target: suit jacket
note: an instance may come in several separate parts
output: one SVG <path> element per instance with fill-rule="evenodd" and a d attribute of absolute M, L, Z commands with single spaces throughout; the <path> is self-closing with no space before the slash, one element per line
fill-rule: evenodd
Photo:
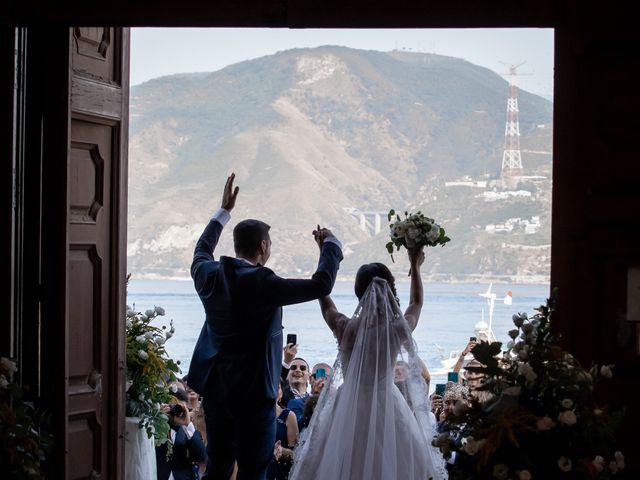
<path fill-rule="evenodd" d="M 311 279 L 285 279 L 276 275 L 271 269 L 258 265 L 254 266 L 240 259 L 222 256 L 219 261 L 214 260 L 213 253 L 223 228 L 220 222 L 211 220 L 196 245 L 191 271 L 195 286 L 205 309 L 206 319 L 195 347 L 188 375 L 190 387 L 205 396 L 212 394 L 222 401 L 243 398 L 252 398 L 256 400 L 276 399 L 282 360 L 282 306 L 314 300 L 331 293 L 343 252 L 334 242 L 325 242 L 322 246 L 318 267 Z"/>
<path fill-rule="evenodd" d="M 206 460 L 206 447 L 198 430 L 189 439 L 185 427 L 182 426 L 177 429 L 172 448 L 172 454 L 167 461 L 167 453 L 168 445 L 165 443 L 156 448 L 157 480 L 167 480 L 173 472 L 173 480 L 193 480 L 195 476 L 194 468 L 193 464 Z"/>

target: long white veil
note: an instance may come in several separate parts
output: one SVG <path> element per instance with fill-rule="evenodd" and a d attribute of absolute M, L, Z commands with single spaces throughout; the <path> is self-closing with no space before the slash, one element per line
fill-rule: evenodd
<path fill-rule="evenodd" d="M 332 374 L 319 399 L 309 427 L 303 433 L 295 453 L 293 469 L 289 478 L 293 480 L 422 480 L 447 478 L 444 459 L 431 443 L 436 431 L 429 418 L 430 408 L 426 385 L 421 373 L 421 365 L 417 358 L 415 345 L 408 325 L 390 288 L 385 280 L 376 277 L 369 286 L 351 319 L 344 317 L 339 321 L 335 332 L 340 342 L 339 351 Z M 403 393 L 394 384 L 394 367 L 398 358 L 407 361 L 409 373 Z"/>

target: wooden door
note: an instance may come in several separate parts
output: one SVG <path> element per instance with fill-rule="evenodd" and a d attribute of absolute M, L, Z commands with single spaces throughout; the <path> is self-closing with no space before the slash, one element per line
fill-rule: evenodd
<path fill-rule="evenodd" d="M 124 409 L 124 370 L 125 366 L 124 333 L 126 255 L 126 220 L 128 80 L 129 30 L 120 28 L 90 27 L 70 28 L 70 79 L 69 140 L 67 162 L 67 235 L 66 302 L 67 330 L 66 455 L 66 478 L 119 478 L 122 474 Z"/>

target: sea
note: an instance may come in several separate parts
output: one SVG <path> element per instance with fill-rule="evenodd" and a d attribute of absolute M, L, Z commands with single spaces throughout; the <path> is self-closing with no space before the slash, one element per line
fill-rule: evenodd
<path fill-rule="evenodd" d="M 442 359 L 462 350 L 474 334 L 474 324 L 483 320 L 489 323 L 489 310 L 487 300 L 478 294 L 488 291 L 488 283 L 424 283 L 424 304 L 418 325 L 413 334 L 420 356 L 432 373 L 431 387 L 446 380 L 445 374 L 433 375 L 442 368 Z M 165 343 L 167 352 L 174 360 L 179 360 L 183 375 L 187 373 L 193 349 L 204 321 L 204 310 L 190 280 L 139 280 L 131 279 L 128 286 L 127 304 L 141 312 L 158 305 L 165 309 L 167 315 L 154 320 L 157 326 L 168 325 L 172 319 L 176 334 Z M 298 355 L 305 358 L 310 365 L 323 362 L 333 365 L 337 354 L 337 342 L 323 320 L 317 301 L 283 307 L 284 339 L 288 333 L 296 333 L 298 342 Z M 505 345 L 510 340 L 507 332 L 513 328 L 512 315 L 518 312 L 534 313 L 533 309 L 544 303 L 550 292 L 549 284 L 492 284 L 491 292 L 496 294 L 495 309 L 493 314 L 492 329 L 498 340 Z M 353 292 L 353 282 L 337 281 L 331 296 L 339 311 L 351 317 L 357 306 L 357 300 Z M 407 306 L 409 294 L 409 282 L 397 283 L 397 289 L 402 308 Z M 512 296 L 512 303 L 508 306 L 503 300 L 509 291 Z"/>

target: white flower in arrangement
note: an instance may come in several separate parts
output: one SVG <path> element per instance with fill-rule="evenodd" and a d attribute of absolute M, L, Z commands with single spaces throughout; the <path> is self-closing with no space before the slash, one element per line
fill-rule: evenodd
<path fill-rule="evenodd" d="M 558 463 L 558 467 L 564 472 L 569 472 L 572 468 L 572 463 L 571 459 L 563 456 L 561 457 L 560 457 L 557 463 Z"/>
<path fill-rule="evenodd" d="M 527 363 L 520 363 L 518 366 L 518 370 L 519 374 L 525 377 L 526 383 L 529 387 L 533 384 L 537 378 L 537 374 L 531 366 Z"/>
<path fill-rule="evenodd" d="M 577 420 L 576 413 L 572 410 L 566 410 L 568 411 L 561 412 L 558 416 L 558 421 L 563 424 L 569 426 L 576 424 Z"/>
<path fill-rule="evenodd" d="M 128 317 L 125 322 L 126 328 L 131 328 L 132 324 L 133 324 L 131 320 Z"/>
<path fill-rule="evenodd" d="M 135 337 L 135 340 L 140 343 L 144 343 L 146 340 L 146 339 L 145 335 L 140 335 Z"/>
<path fill-rule="evenodd" d="M 160 336 L 155 336 L 154 339 L 155 343 L 160 346 L 162 346 L 166 341 L 166 339 L 164 337 Z"/>
<path fill-rule="evenodd" d="M 574 403 L 572 399 L 566 398 L 564 399 L 563 399 L 561 403 L 562 407 L 568 409 L 572 408 L 572 407 Z"/>
<path fill-rule="evenodd" d="M 469 455 L 473 456 L 477 454 L 478 452 L 486 442 L 486 439 L 482 439 L 477 441 L 471 436 L 463 438 L 462 443 L 464 451 Z"/>
<path fill-rule="evenodd" d="M 514 323 L 516 327 L 521 327 L 526 319 L 526 314 L 514 314 L 512 317 L 513 323 Z"/>
<path fill-rule="evenodd" d="M 625 467 L 625 458 L 621 451 L 616 451 L 614 454 L 615 461 L 619 469 L 624 469 Z"/>
<path fill-rule="evenodd" d="M 531 480 L 532 476 L 530 472 L 527 470 L 523 470 L 519 472 L 518 476 L 518 480 Z"/>
<path fill-rule="evenodd" d="M 517 397 L 521 394 L 521 387 L 517 386 L 511 386 L 513 387 L 506 388 L 503 392 L 505 395 Z"/>
<path fill-rule="evenodd" d="M 141 349 L 141 350 L 138 351 L 138 355 L 141 359 L 146 360 L 150 357 L 149 356 L 147 352 Z"/>
<path fill-rule="evenodd" d="M 176 384 L 170 384 L 169 387 L 170 392 L 172 393 L 176 393 L 178 389 Z"/>
<path fill-rule="evenodd" d="M 159 306 L 155 306 L 154 308 L 155 312 L 156 315 L 160 316 L 164 316 L 165 314 L 165 309 Z"/>
<path fill-rule="evenodd" d="M 149 318 L 153 317 L 155 314 L 155 310 L 149 309 L 145 311 L 145 316 Z"/>
<path fill-rule="evenodd" d="M 508 334 L 512 339 L 516 339 L 517 338 L 519 334 L 519 330 L 515 329 L 513 329 L 509 331 Z"/>
<path fill-rule="evenodd" d="M 617 474 L 619 470 L 619 468 L 616 462 L 615 461 L 611 461 L 609 464 L 609 469 L 612 474 Z"/>
<path fill-rule="evenodd" d="M 508 476 L 509 469 L 507 465 L 505 464 L 498 464 L 494 466 L 493 471 L 493 477 L 497 478 L 499 480 L 506 480 Z"/>
<path fill-rule="evenodd" d="M 148 318 L 146 315 L 140 315 L 139 318 L 140 321 L 145 322 L 149 319 Z"/>
<path fill-rule="evenodd" d="M 150 331 L 147 332 L 146 331 L 144 335 L 147 340 L 152 340 L 154 336 L 154 333 Z"/>
<path fill-rule="evenodd" d="M 552 429 L 556 424 L 550 417 L 546 416 L 538 419 L 536 423 L 536 427 L 538 431 L 546 431 Z"/>
<path fill-rule="evenodd" d="M 613 374 L 612 369 L 613 365 L 602 365 L 600 371 L 600 373 L 603 377 L 608 379 L 612 378 Z"/>
<path fill-rule="evenodd" d="M 522 325 L 522 329 L 525 334 L 528 334 L 532 332 L 534 328 L 532 324 L 530 323 L 526 323 Z"/>
<path fill-rule="evenodd" d="M 596 456 L 592 462 L 593 465 L 597 472 L 601 472 L 603 471 L 606 464 L 604 458 L 601 456 Z"/>
<path fill-rule="evenodd" d="M 6 389 L 9 385 L 9 383 L 7 379 L 3 373 L 1 376 L 0 374 L 0 388 L 2 389 Z"/>
<path fill-rule="evenodd" d="M 8 358 L 4 357 L 0 357 L 0 367 L 8 373 L 9 377 L 10 377 L 17 371 L 17 367 L 16 363 Z"/>
<path fill-rule="evenodd" d="M 134 310 L 129 308 L 127 308 L 126 315 L 128 317 L 134 316 L 138 313 Z"/>
<path fill-rule="evenodd" d="M 409 239 L 414 240 L 416 240 L 420 233 L 418 229 L 415 225 L 412 224 L 408 226 L 405 236 Z"/>
<path fill-rule="evenodd" d="M 125 391 L 128 391 L 131 387 L 133 385 L 133 381 L 131 380 L 127 380 L 125 386 Z"/>

